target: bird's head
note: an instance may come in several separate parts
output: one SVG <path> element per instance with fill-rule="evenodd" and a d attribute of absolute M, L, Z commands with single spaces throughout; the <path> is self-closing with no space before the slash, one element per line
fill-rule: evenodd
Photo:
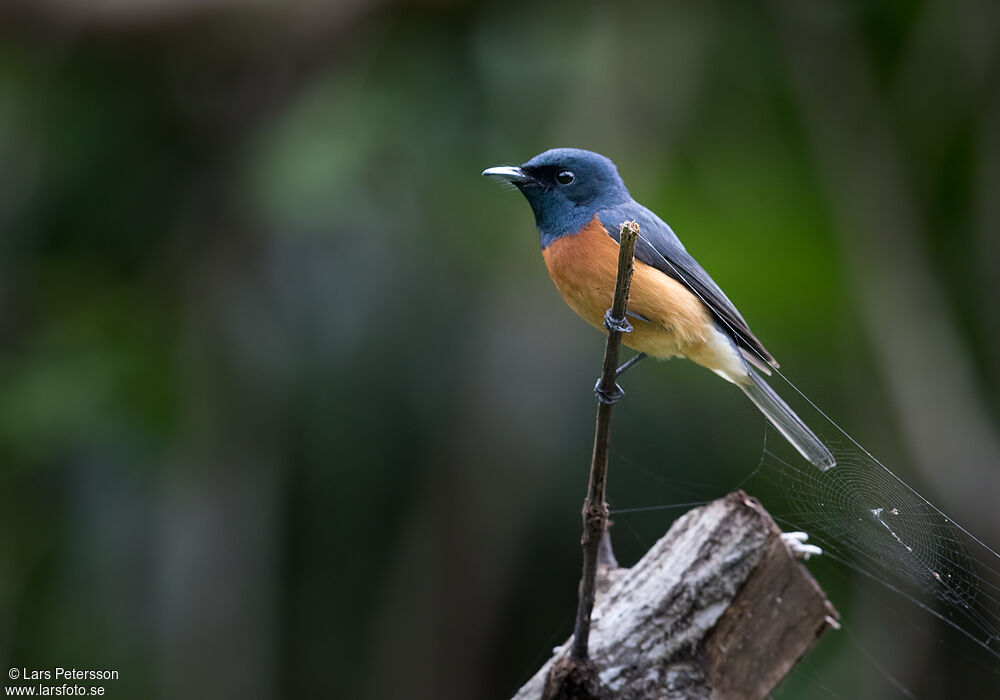
<path fill-rule="evenodd" d="M 489 168 L 482 174 L 514 184 L 525 196 L 532 208 L 540 234 L 543 248 L 560 236 L 575 233 L 592 220 L 595 214 L 602 209 L 629 201 L 630 196 L 613 162 L 600 154 L 575 148 L 556 148 L 539 154 L 519 167 L 506 166 Z"/>

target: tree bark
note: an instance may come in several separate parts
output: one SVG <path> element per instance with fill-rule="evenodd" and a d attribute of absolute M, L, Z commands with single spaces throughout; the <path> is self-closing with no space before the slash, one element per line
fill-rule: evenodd
<path fill-rule="evenodd" d="M 608 571 L 612 584 L 596 601 L 590 637 L 590 659 L 597 669 L 601 687 L 588 691 L 594 698 L 765 698 L 827 628 L 837 625 L 837 612 L 804 566 L 789 552 L 774 521 L 757 501 L 738 491 L 683 515 L 633 568 Z M 555 650 L 554 656 L 515 694 L 515 700 L 541 699 L 551 668 L 568 665 L 572 639 Z"/>

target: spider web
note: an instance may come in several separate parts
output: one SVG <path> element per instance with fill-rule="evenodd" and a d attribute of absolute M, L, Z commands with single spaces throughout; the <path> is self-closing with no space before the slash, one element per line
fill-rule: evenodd
<path fill-rule="evenodd" d="M 989 547 L 940 510 L 863 449 L 850 444 L 827 443 L 837 458 L 837 466 L 823 473 L 775 440 L 768 440 L 766 432 L 761 464 L 743 483 L 764 482 L 767 492 L 776 494 L 774 517 L 785 528 L 805 531 L 827 556 L 901 595 L 957 630 L 1000 662 L 1000 576 L 995 568 L 1000 557 Z"/>
<path fill-rule="evenodd" d="M 821 437 L 837 458 L 837 465 L 824 473 L 806 461 L 762 418 L 764 441 L 758 466 L 733 487 L 743 489 L 760 499 L 783 531 L 805 531 L 824 554 L 809 564 L 818 579 L 834 586 L 853 615 L 840 620 L 846 643 L 854 647 L 859 661 L 886 684 L 878 697 L 918 697 L 894 675 L 893 652 L 876 644 L 867 650 L 861 628 L 872 624 L 917 641 L 929 650 L 941 644 L 956 664 L 951 673 L 968 674 L 969 682 L 979 687 L 990 678 L 1000 681 L 1000 555 L 921 495 L 845 434 L 840 442 L 827 438 L 819 428 L 836 425 L 795 406 L 798 413 Z M 618 460 L 675 493 L 718 497 L 719 483 L 680 481 L 657 474 L 619 453 Z M 684 510 L 712 501 L 707 500 L 611 509 L 612 518 L 646 546 L 650 545 L 625 516 L 646 512 Z M 809 686 L 833 697 L 854 697 L 850 679 L 798 670 L 808 678 Z M 881 601 L 867 612 L 877 615 L 872 620 L 859 617 L 858 603 L 848 601 L 854 594 Z M 931 615 L 955 633 L 945 636 L 921 614 Z"/>
<path fill-rule="evenodd" d="M 783 441 L 765 441 L 760 465 L 743 483 L 757 476 L 771 483 L 783 498 L 787 513 L 775 517 L 787 529 L 803 530 L 830 557 L 893 590 L 957 630 L 991 655 L 994 661 L 1000 661 L 1000 573 L 1000 554 L 931 503 L 879 461 L 806 396 L 791 380 L 775 367 L 774 374 L 811 408 L 811 416 L 799 411 L 806 424 L 822 435 L 838 464 L 824 473 L 806 462 Z M 685 275 L 661 254 L 661 258 L 685 284 Z M 740 332 L 720 316 L 719 320 L 737 337 Z M 639 236 L 654 252 L 658 252 L 640 232 Z M 690 284 L 686 285 L 708 305 L 704 298 Z"/>

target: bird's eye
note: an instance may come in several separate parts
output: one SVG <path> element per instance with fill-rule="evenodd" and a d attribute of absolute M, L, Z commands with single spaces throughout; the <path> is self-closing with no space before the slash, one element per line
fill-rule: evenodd
<path fill-rule="evenodd" d="M 557 183 L 561 185 L 568 185 L 575 181 L 575 176 L 573 172 L 569 170 L 562 170 L 557 173 L 555 178 Z"/>

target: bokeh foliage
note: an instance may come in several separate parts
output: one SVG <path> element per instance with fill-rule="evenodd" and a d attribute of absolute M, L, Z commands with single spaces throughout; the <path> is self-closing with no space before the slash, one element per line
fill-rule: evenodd
<path fill-rule="evenodd" d="M 485 166 L 520 162 L 553 145 L 585 146 L 615 158 L 635 197 L 662 215 L 724 288 L 797 384 L 860 440 L 952 512 L 969 511 L 976 532 L 996 533 L 976 479 L 995 484 L 997 463 L 956 468 L 950 493 L 920 468 L 919 415 L 929 407 L 899 387 L 922 377 L 880 349 L 881 326 L 864 315 L 873 294 L 866 265 L 891 279 L 911 274 L 909 258 L 860 259 L 829 139 L 873 138 L 865 124 L 810 106 L 806 84 L 837 78 L 829 89 L 865 100 L 869 80 L 920 225 L 883 202 L 892 230 L 922 255 L 948 325 L 927 322 L 926 334 L 951 333 L 988 435 L 997 440 L 997 188 L 1000 184 L 999 17 L 989 3 L 769 3 L 762 7 L 689 3 L 258 3 L 242 8 L 223 2 L 107 4 L 23 1 L 0 7 L 0 656 L 20 666 L 71 665 L 122 670 L 115 697 L 502 697 L 510 694 L 569 632 L 578 570 L 577 543 L 602 339 L 564 308 L 545 276 L 528 206 L 477 176 Z M 718 497 L 753 472 L 761 457 L 762 420 L 738 393 L 698 368 L 674 361 L 633 370 L 614 423 L 610 490 L 617 509 Z M 958 676 L 948 651 L 894 638 L 871 617 L 888 602 L 841 570 L 822 577 L 830 596 L 883 667 L 922 697 L 983 696 L 996 670 Z M 784 697 L 891 696 L 892 684 L 854 643 L 831 634 L 783 688 Z M 665 530 L 678 509 L 617 516 L 618 556 L 631 563 Z M 860 54 L 819 76 L 796 38 L 811 32 L 853 36 Z M 963 412 L 946 410 L 935 428 L 950 435 Z M 889 345 L 921 346 L 920 335 L 890 338 Z"/>

